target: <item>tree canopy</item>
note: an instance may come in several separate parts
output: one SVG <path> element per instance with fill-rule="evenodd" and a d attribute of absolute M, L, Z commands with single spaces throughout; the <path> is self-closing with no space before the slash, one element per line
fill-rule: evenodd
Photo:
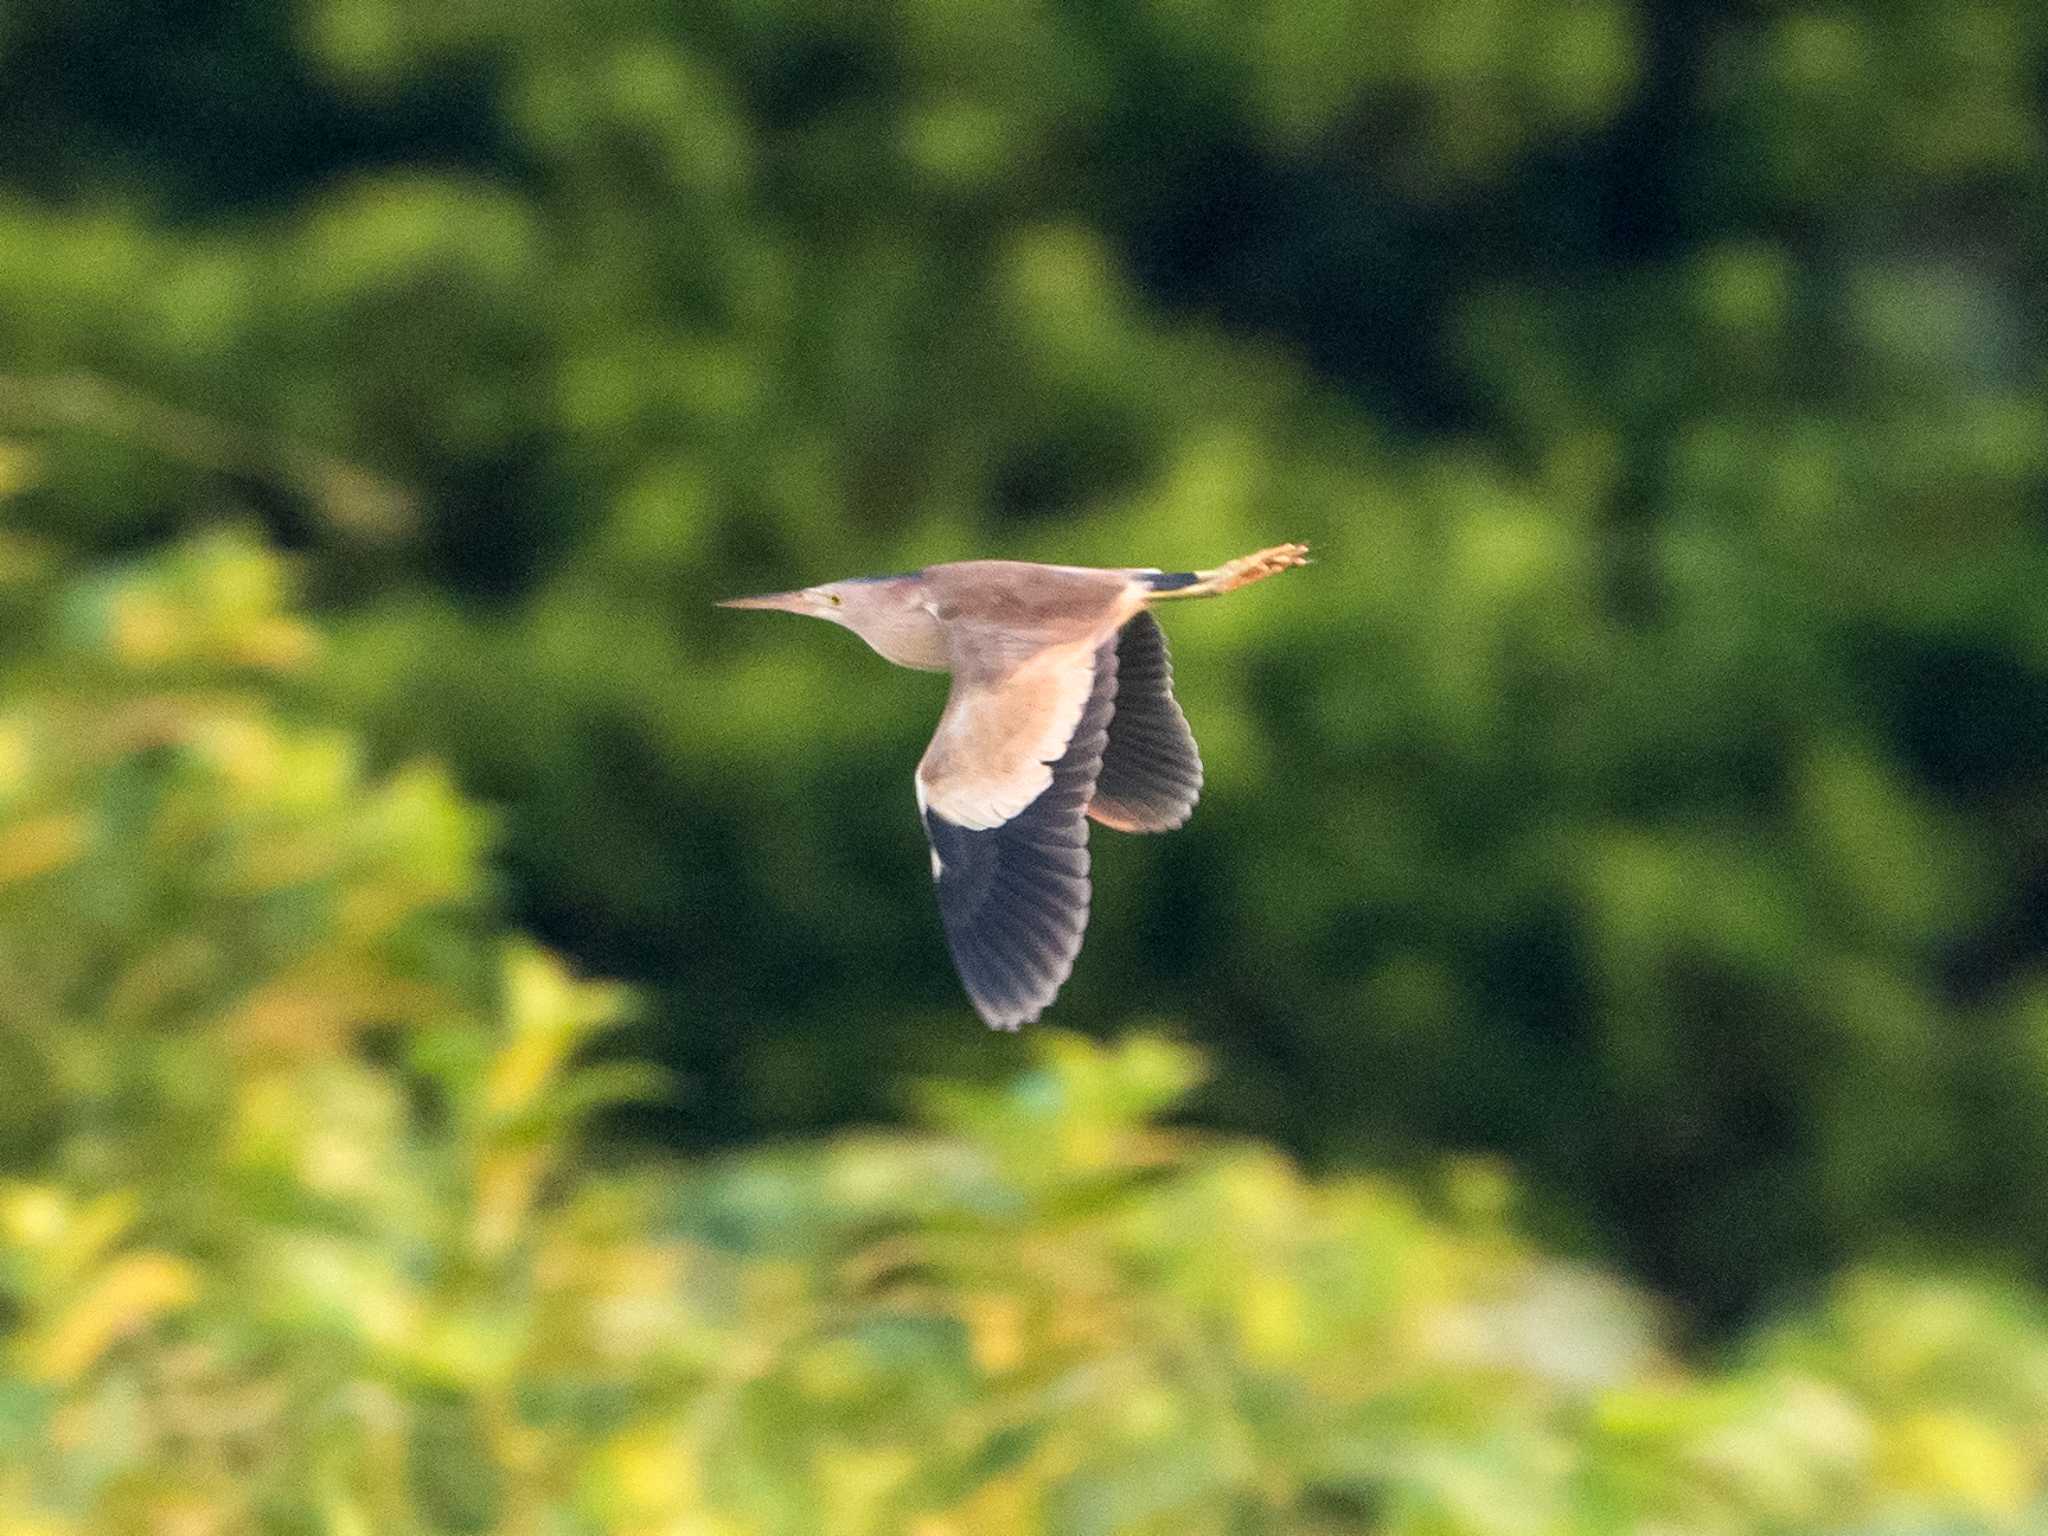
<path fill-rule="evenodd" d="M 1224 1330 L 1213 1381 L 1163 1386 L 1158 1435 L 1245 1393 L 1293 1403 L 1205 1469 L 1284 1529 L 1459 1529 L 1488 1498 L 1385 1481 L 1331 1425 L 1460 1421 L 1506 1483 L 1683 1529 L 1795 1528 L 1923 1486 L 2010 1514 L 2039 1486 L 2038 1402 L 1970 1373 L 2040 1349 L 2034 1291 L 2048 1267 L 2048 131 L 2041 92 L 2048 12 L 2017 0 L 1852 6 L 1554 0 L 1037 4 L 363 0 L 24 0 L 0 10 L 0 937 L 9 1359 L 0 1444 L 54 1446 L 23 1508 L 88 1509 L 74 1441 L 200 1360 L 316 1460 L 336 1393 L 361 1409 L 341 1486 L 410 1434 L 482 1437 L 493 1472 L 421 1528 L 482 1529 L 628 1471 L 562 1460 L 798 1422 L 674 1363 L 720 1327 L 798 1397 L 841 1368 L 927 1426 L 973 1397 L 989 1438 L 940 1473 L 917 1432 L 703 1510 L 796 1530 L 844 1480 L 882 1501 L 825 1529 L 891 1529 L 999 1484 L 1058 1529 L 1190 1528 L 1143 1504 L 1044 1505 L 1073 1458 L 1123 1442 L 1085 1407 L 1044 1432 L 982 1393 L 997 1360 L 1031 1361 L 1033 1391 Z M 1168 839 L 1096 838 L 1096 922 L 1038 1051 L 977 1026 L 946 963 L 908 781 L 941 695 L 835 633 L 716 612 L 715 597 L 979 555 L 1192 568 L 1287 537 L 1317 548 L 1302 577 L 1168 615 L 1180 691 L 1211 770 L 1194 821 Z M 430 1354 L 604 1252 L 598 1333 L 688 1272 L 720 1295 L 601 1360 L 539 1322 L 450 1377 L 320 1359 L 324 1294 L 384 1265 L 391 1347 Z M 1676 1490 L 1745 1411 L 1794 1435 L 1810 1385 L 1822 1424 L 1818 1503 L 1688 1505 Z M 1587 1387 L 1418 1345 L 1457 1309 L 1557 1305 L 1619 1351 Z M 842 1267 L 907 1228 L 903 1283 L 940 1299 L 908 1325 Z M 1274 1203 L 1274 1302 L 1226 1257 L 1236 1200 Z M 1892 1327 L 1952 1343 L 1960 1387 L 1862 1360 Z M 1361 1372 L 1395 1333 L 1418 1351 L 1358 1400 L 1324 1394 L 1309 1339 Z M 1004 1162 L 1008 1136 L 1097 1146 L 1069 1167 Z M 109 1310 L 63 1319 L 103 1270 Z M 1031 1330 L 1080 1313 L 1095 1344 Z M 1121 1487 L 1182 1486 L 1141 1458 Z M 845 1328 L 840 1366 L 799 1363 Z"/>

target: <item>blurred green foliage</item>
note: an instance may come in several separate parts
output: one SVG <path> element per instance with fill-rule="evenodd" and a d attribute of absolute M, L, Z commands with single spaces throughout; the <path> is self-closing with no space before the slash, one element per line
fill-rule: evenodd
<path fill-rule="evenodd" d="M 931 1085 L 915 1131 L 855 1133 L 693 1163 L 605 1160 L 583 1130 L 603 1105 L 661 1090 L 644 1069 L 591 1053 L 630 1001 L 485 921 L 482 817 L 430 766 L 373 770 L 359 737 L 310 706 L 324 646 L 285 601 L 286 571 L 253 540 L 216 535 L 69 585 L 5 583 L 37 660 L 16 664 L 0 726 L 0 1038 L 7 1046 L 0 1154 L 0 1527 L 19 1533 L 888 1533 L 934 1536 L 1167 1532 L 1513 1536 L 1542 1532 L 2002 1532 L 2048 1520 L 2048 1312 L 2018 1288 L 1855 1273 L 1702 1373 L 1670 1354 L 1655 1307 L 1611 1274 L 1547 1257 L 1518 1234 L 1516 1185 L 1494 1162 L 1453 1159 L 1420 1191 L 1373 1177 L 1314 1178 L 1260 1144 L 1161 1125 L 1202 1069 L 1189 1048 L 1140 1033 L 1111 1048 L 1054 1030 L 1026 1037 L 1032 1060 L 1000 1086 Z"/>
<path fill-rule="evenodd" d="M 935 926 L 906 778 L 939 706 L 933 680 L 890 672 L 843 636 L 712 612 L 710 597 L 978 554 L 1192 567 L 1287 536 L 1318 544 L 1312 574 L 1172 619 L 1185 701 L 1213 770 L 1203 811 L 1171 840 L 1098 839 L 1098 921 L 1056 1020 L 1095 1036 L 1150 1022 L 1198 1041 L 1215 1068 L 1185 1113 L 1334 1164 L 1425 1167 L 1446 1147 L 1509 1159 L 1546 1234 L 1616 1261 L 1717 1323 L 1803 1294 L 1846 1261 L 1977 1258 L 2048 1271 L 2048 371 L 2048 153 L 2040 86 L 2048 10 L 2026 2 L 1656 6 L 1629 0 L 1053 4 L 279 0 L 18 0 L 0 13 L 0 565 L 55 577 L 225 519 L 293 548 L 330 647 L 295 705 L 357 733 L 355 754 L 299 742 L 288 775 L 336 785 L 427 754 L 501 818 L 503 901 L 526 929 L 647 1000 L 622 1039 L 675 1074 L 637 1128 L 694 1147 L 891 1115 L 907 1075 L 1006 1076 L 1016 1048 L 974 1028 Z M 134 768 L 135 815 L 171 790 Z M 279 941 L 264 908 L 236 944 Z M 212 983 L 158 981 L 195 1008 Z"/>

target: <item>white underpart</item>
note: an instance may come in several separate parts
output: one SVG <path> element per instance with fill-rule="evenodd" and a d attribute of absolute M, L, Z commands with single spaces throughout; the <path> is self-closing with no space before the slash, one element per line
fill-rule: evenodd
<path fill-rule="evenodd" d="M 914 791 L 922 826 L 928 809 L 927 790 L 921 774 L 913 774 Z M 943 868 L 943 862 L 934 845 L 930 850 L 930 857 L 933 879 L 941 878 Z M 925 828 L 929 837 L 929 827 Z"/>
<path fill-rule="evenodd" d="M 937 786 L 919 785 L 949 822 L 970 829 L 985 830 L 1005 824 L 1032 803 L 1053 781 L 1053 766 L 1063 754 L 1086 707 L 1093 685 L 1092 654 L 1086 657 L 1048 655 L 1038 663 L 1054 673 L 1059 686 L 1053 708 L 1010 763 L 990 766 L 994 770 L 968 776 L 949 775 Z M 1004 709 L 1000 686 L 961 696 L 956 705 L 959 717 Z M 961 717 L 940 727 L 966 730 L 971 721 Z"/>

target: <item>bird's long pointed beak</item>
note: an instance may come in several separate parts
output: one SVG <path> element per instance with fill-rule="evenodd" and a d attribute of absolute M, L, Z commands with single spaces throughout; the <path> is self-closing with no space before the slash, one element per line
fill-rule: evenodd
<path fill-rule="evenodd" d="M 809 606 L 802 591 L 785 592 L 739 597 L 719 601 L 716 605 L 724 608 L 777 610 L 804 613 L 810 612 Z"/>

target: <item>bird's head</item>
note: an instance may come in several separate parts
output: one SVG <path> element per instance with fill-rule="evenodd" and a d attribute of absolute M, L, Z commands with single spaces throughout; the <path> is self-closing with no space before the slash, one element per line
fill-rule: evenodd
<path fill-rule="evenodd" d="M 783 592 L 739 597 L 720 601 L 718 607 L 785 611 L 847 623 L 848 588 L 854 583 L 839 582 Z"/>
<path fill-rule="evenodd" d="M 945 648 L 935 616 L 923 600 L 921 575 L 854 578 L 798 590 L 725 600 L 720 607 L 779 610 L 822 618 L 852 630 L 885 658 L 900 665 L 926 669 L 942 669 L 946 664 Z"/>

